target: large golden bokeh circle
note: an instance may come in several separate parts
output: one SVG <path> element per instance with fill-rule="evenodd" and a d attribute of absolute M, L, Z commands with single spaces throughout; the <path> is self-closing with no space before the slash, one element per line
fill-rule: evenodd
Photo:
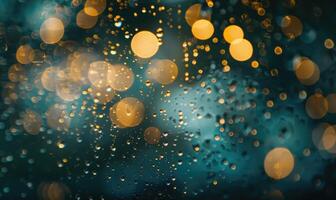
<path fill-rule="evenodd" d="M 176 64 L 172 61 L 168 59 L 153 59 L 147 69 L 147 76 L 151 79 L 152 79 L 161 84 L 163 84 L 165 85 L 173 83 L 176 79 L 178 74 L 178 68 Z"/>
<path fill-rule="evenodd" d="M 204 19 L 200 19 L 193 23 L 192 28 L 192 33 L 194 37 L 200 40 L 206 40 L 210 38 L 214 33 L 214 27 L 212 23 L 208 20 Z"/>
<path fill-rule="evenodd" d="M 319 93 L 316 93 L 312 95 L 307 99 L 305 106 L 306 111 L 309 117 L 310 117 L 313 119 L 320 119 L 322 118 L 327 114 L 328 110 L 328 102 L 327 100 L 323 95 Z"/>
<path fill-rule="evenodd" d="M 137 126 L 142 122 L 144 118 L 145 110 L 144 106 L 142 102 L 136 98 L 132 97 L 128 97 L 121 100 L 116 104 L 115 111 L 116 120 L 123 126 L 126 127 L 133 127 Z"/>
<path fill-rule="evenodd" d="M 93 16 L 87 15 L 82 9 L 76 16 L 76 22 L 77 26 L 83 29 L 89 29 L 93 28 L 96 24 L 98 20 L 98 18 L 97 16 Z"/>
<path fill-rule="evenodd" d="M 253 54 L 253 47 L 251 43 L 248 40 L 244 39 L 235 39 L 230 45 L 229 50 L 230 54 L 235 60 L 240 61 L 245 61 L 251 58 Z"/>
<path fill-rule="evenodd" d="M 32 62 L 34 58 L 34 52 L 33 48 L 29 45 L 22 45 L 17 49 L 16 54 L 16 58 L 19 63 L 24 64 L 28 64 Z"/>
<path fill-rule="evenodd" d="M 264 160 L 264 169 L 267 175 L 272 178 L 278 180 L 282 179 L 286 177 L 291 173 L 294 168 L 294 158 L 292 154 L 287 148 L 277 147 L 268 152 Z"/>
<path fill-rule="evenodd" d="M 318 66 L 311 60 L 307 58 L 303 57 L 298 59 L 297 60 L 294 65 L 295 74 L 299 81 L 304 85 L 312 85 L 316 83 L 319 80 L 320 76 L 320 71 Z"/>
<path fill-rule="evenodd" d="M 106 7 L 106 0 L 86 0 L 84 7 L 84 11 L 87 15 L 92 16 L 97 16 L 103 13 Z"/>
<path fill-rule="evenodd" d="M 112 72 L 108 74 L 109 86 L 110 84 L 111 88 L 117 91 L 125 91 L 129 89 L 132 85 L 134 81 L 134 75 L 131 69 L 124 65 L 118 64 L 114 65 L 112 65 L 111 71 Z"/>
<path fill-rule="evenodd" d="M 55 17 L 50 17 L 44 21 L 40 28 L 40 36 L 43 42 L 47 44 L 54 44 L 61 40 L 64 34 L 64 26 L 63 21 Z"/>
<path fill-rule="evenodd" d="M 231 25 L 229 26 L 224 29 L 223 36 L 226 42 L 231 43 L 235 40 L 238 39 L 243 39 L 244 37 L 244 33 L 243 31 L 239 26 L 235 25 Z"/>
<path fill-rule="evenodd" d="M 282 31 L 289 39 L 293 39 L 301 35 L 303 31 L 303 25 L 300 19 L 295 16 L 289 15 L 282 17 L 281 25 Z"/>
<path fill-rule="evenodd" d="M 139 57 L 142 58 L 149 58 L 155 55 L 159 49 L 159 41 L 155 34 L 149 31 L 140 31 L 134 35 L 131 41 L 131 48 L 134 54 Z"/>

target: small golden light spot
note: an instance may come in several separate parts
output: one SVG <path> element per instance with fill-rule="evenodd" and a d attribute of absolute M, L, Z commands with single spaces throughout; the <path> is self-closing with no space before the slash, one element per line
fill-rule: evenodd
<path fill-rule="evenodd" d="M 274 49 L 274 53 L 277 55 L 281 55 L 283 51 L 281 47 L 280 46 L 276 46 Z"/>
<path fill-rule="evenodd" d="M 259 62 L 255 60 L 251 62 L 251 67 L 254 68 L 258 68 L 259 66 Z"/>
<path fill-rule="evenodd" d="M 325 40 L 324 43 L 325 48 L 330 49 L 334 48 L 334 43 L 332 39 L 329 38 Z"/>

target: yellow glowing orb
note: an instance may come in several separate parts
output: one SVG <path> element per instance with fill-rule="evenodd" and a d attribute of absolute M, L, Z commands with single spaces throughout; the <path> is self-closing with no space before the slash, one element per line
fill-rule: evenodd
<path fill-rule="evenodd" d="M 16 58 L 19 63 L 24 64 L 28 64 L 32 62 L 34 58 L 34 51 L 31 47 L 30 45 L 22 45 L 17 49 L 16 54 Z"/>
<path fill-rule="evenodd" d="M 243 39 L 244 37 L 244 33 L 243 31 L 239 26 L 235 25 L 231 25 L 227 27 L 226 27 L 223 33 L 223 36 L 226 42 L 231 43 L 235 40 L 238 39 Z"/>
<path fill-rule="evenodd" d="M 43 23 L 40 28 L 40 36 L 44 43 L 49 44 L 54 44 L 61 40 L 64 34 L 64 26 L 63 22 L 59 19 L 55 17 L 51 17 L 51 18 L 46 19 Z"/>
<path fill-rule="evenodd" d="M 173 83 L 177 77 L 178 73 L 178 68 L 176 64 L 172 61 L 168 59 L 156 59 L 152 60 L 147 70 L 147 74 L 149 78 L 154 80 L 161 84 L 165 84 L 164 85 Z"/>
<path fill-rule="evenodd" d="M 106 6 L 106 0 L 86 0 L 86 2 L 84 6 L 84 10 L 87 15 L 92 16 L 97 16 L 101 14 L 105 10 Z"/>
<path fill-rule="evenodd" d="M 278 180 L 282 179 L 288 176 L 292 171 L 294 167 L 294 158 L 291 152 L 286 148 L 278 147 L 279 148 L 275 148 L 268 152 L 264 160 L 264 169 L 267 175 L 272 178 Z"/>
<path fill-rule="evenodd" d="M 214 33 L 214 28 L 213 24 L 209 21 L 205 19 L 200 19 L 193 23 L 192 28 L 192 33 L 194 37 L 200 40 L 206 40 L 210 38 Z"/>
<path fill-rule="evenodd" d="M 151 33 L 153 32 L 146 31 L 142 31 L 137 33 L 133 36 L 131 43 L 131 48 L 134 54 L 139 57 L 142 58 L 149 58 L 155 55 L 157 52 L 159 48 L 159 41 L 155 34 Z"/>
<path fill-rule="evenodd" d="M 118 64 L 120 65 L 112 65 L 111 71 L 112 72 L 108 74 L 109 86 L 110 84 L 111 88 L 117 91 L 125 91 L 129 89 L 132 85 L 134 81 L 134 75 L 131 69 L 126 66 L 122 65 Z"/>
<path fill-rule="evenodd" d="M 161 133 L 159 129 L 155 127 L 149 127 L 145 130 L 144 134 L 144 138 L 147 143 L 151 144 L 155 144 L 159 143 L 161 137 Z"/>
<path fill-rule="evenodd" d="M 320 93 L 316 93 L 312 95 L 307 99 L 305 106 L 306 111 L 309 117 L 310 117 L 313 119 L 320 119 L 324 117 L 327 113 L 328 109 L 328 102 L 326 98 L 321 94 Z"/>
<path fill-rule="evenodd" d="M 98 17 L 96 16 L 92 16 L 88 15 L 82 10 L 79 12 L 78 13 L 76 17 L 76 22 L 77 26 L 83 29 L 88 29 L 93 28 L 96 24 L 98 20 Z"/>
<path fill-rule="evenodd" d="M 116 125 L 120 124 L 122 128 L 123 127 L 133 127 L 137 126 L 143 121 L 145 109 L 143 103 L 137 99 L 132 97 L 128 97 L 119 101 L 116 105 L 115 110 L 110 110 L 110 116 L 113 123 L 113 117 L 117 121 Z M 115 113 L 111 114 L 111 111 Z"/>
<path fill-rule="evenodd" d="M 251 43 L 248 40 L 244 39 L 235 39 L 230 45 L 229 50 L 230 54 L 235 60 L 240 61 L 245 61 L 251 58 L 253 54 L 253 47 Z"/>

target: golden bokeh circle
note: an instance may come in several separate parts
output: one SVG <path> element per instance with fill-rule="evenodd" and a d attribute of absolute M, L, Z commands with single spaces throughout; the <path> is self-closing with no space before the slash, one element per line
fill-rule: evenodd
<path fill-rule="evenodd" d="M 158 128 L 154 127 L 148 127 L 144 132 L 144 137 L 145 141 L 149 144 L 155 144 L 159 143 L 161 136 L 161 132 Z"/>
<path fill-rule="evenodd" d="M 178 75 L 178 68 L 176 64 L 172 61 L 168 59 L 153 59 L 147 69 L 147 75 L 149 78 L 154 80 L 161 84 L 163 84 L 165 85 L 173 83 L 176 79 Z"/>
<path fill-rule="evenodd" d="M 272 178 L 278 180 L 282 179 L 286 177 L 291 173 L 294 168 L 294 158 L 291 152 L 286 148 L 281 147 L 277 147 L 268 152 L 264 160 L 264 169 L 267 175 Z"/>
<path fill-rule="evenodd" d="M 64 34 L 64 26 L 63 21 L 55 17 L 50 17 L 43 22 L 40 28 L 40 37 L 44 43 L 49 44 L 54 44 L 61 40 Z"/>
<path fill-rule="evenodd" d="M 289 15 L 282 17 L 281 26 L 282 31 L 289 39 L 293 39 L 301 35 L 303 30 L 303 26 L 301 20 L 295 16 Z"/>
<path fill-rule="evenodd" d="M 32 62 L 34 58 L 34 52 L 33 47 L 32 49 L 30 45 L 22 45 L 17 49 L 16 54 L 16 58 L 19 63 L 24 64 L 28 64 Z"/>
<path fill-rule="evenodd" d="M 88 15 L 83 11 L 85 10 L 81 10 L 81 12 L 80 10 L 76 16 L 76 22 L 77 26 L 83 29 L 89 29 L 93 28 L 96 24 L 98 20 L 98 17 L 96 16 L 92 16 Z"/>
<path fill-rule="evenodd" d="M 320 119 L 322 118 L 327 114 L 328 110 L 328 102 L 327 100 L 323 95 L 319 93 L 316 93 L 312 95 L 307 99 L 305 106 L 306 111 L 309 117 L 310 117 L 313 119 Z"/>
<path fill-rule="evenodd" d="M 226 42 L 231 43 L 235 40 L 238 39 L 243 39 L 244 37 L 244 33 L 241 27 L 240 27 L 236 25 L 231 25 L 229 26 L 224 29 L 223 36 Z"/>
<path fill-rule="evenodd" d="M 206 40 L 210 38 L 214 33 L 214 27 L 212 23 L 208 20 L 204 19 L 200 19 L 193 23 L 192 28 L 192 33 L 194 37 L 200 40 Z"/>
<path fill-rule="evenodd" d="M 249 40 L 243 39 L 235 39 L 230 45 L 229 50 L 230 54 L 235 60 L 240 61 L 245 61 L 251 58 L 253 54 L 253 47 Z"/>
<path fill-rule="evenodd" d="M 142 102 L 136 98 L 132 97 L 128 97 L 121 100 L 116 104 L 115 111 L 115 119 L 119 122 L 115 124 L 120 124 L 124 127 L 133 127 L 137 126 L 142 122 L 144 118 L 145 110 L 144 106 Z"/>
<path fill-rule="evenodd" d="M 149 58 L 155 55 L 159 49 L 159 41 L 155 34 L 149 31 L 140 31 L 134 35 L 131 41 L 131 48 L 134 54 L 139 57 L 142 58 Z"/>
<path fill-rule="evenodd" d="M 114 65 L 112 65 L 111 71 L 112 72 L 108 74 L 109 86 L 110 84 L 111 88 L 117 91 L 125 91 L 129 89 L 133 84 L 134 80 L 134 75 L 131 69 L 124 65 L 118 64 Z"/>
<path fill-rule="evenodd" d="M 304 85 L 312 85 L 316 83 L 320 78 L 320 72 L 319 68 L 313 61 L 308 58 L 302 57 L 303 58 L 299 58 L 294 62 L 294 66 L 295 74 L 299 81 Z"/>
<path fill-rule="evenodd" d="M 83 9 L 86 14 L 90 16 L 97 16 L 103 13 L 106 7 L 106 0 L 86 0 L 84 7 L 84 9 Z"/>

